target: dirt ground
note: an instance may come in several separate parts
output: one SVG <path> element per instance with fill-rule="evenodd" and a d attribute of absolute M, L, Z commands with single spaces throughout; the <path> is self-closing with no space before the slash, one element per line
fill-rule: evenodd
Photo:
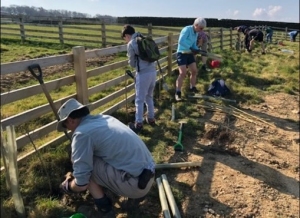
<path fill-rule="evenodd" d="M 184 161 L 201 162 L 201 168 L 178 170 L 174 173 L 165 172 L 169 180 L 171 186 L 184 188 L 185 200 L 179 209 L 184 213 L 183 217 L 191 218 L 202 217 L 208 218 L 213 217 L 237 217 L 252 218 L 299 217 L 299 96 L 293 96 L 286 94 L 275 94 L 266 97 L 264 103 L 257 105 L 243 107 L 244 111 L 275 125 L 273 126 L 258 122 L 256 124 L 233 117 L 229 117 L 222 113 L 206 111 L 201 111 L 199 123 L 205 123 L 205 134 L 196 139 L 185 142 L 186 154 L 175 153 L 168 162 L 180 162 Z M 185 188 L 179 185 L 181 183 L 187 184 Z"/>

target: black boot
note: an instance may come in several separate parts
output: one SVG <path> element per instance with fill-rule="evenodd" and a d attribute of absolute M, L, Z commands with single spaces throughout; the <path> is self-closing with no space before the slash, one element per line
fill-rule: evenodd
<path fill-rule="evenodd" d="M 98 199 L 94 199 L 95 205 L 97 206 L 99 213 L 100 211 L 103 215 L 101 216 L 104 218 L 114 218 L 116 217 L 115 214 L 111 200 L 105 195 L 104 197 Z"/>

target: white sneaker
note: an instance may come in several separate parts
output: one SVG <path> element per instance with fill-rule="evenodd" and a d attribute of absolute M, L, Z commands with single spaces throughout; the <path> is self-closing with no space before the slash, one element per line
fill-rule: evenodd
<path fill-rule="evenodd" d="M 176 92 L 175 95 L 175 100 L 177 101 L 181 101 L 182 100 L 181 97 L 181 92 Z"/>

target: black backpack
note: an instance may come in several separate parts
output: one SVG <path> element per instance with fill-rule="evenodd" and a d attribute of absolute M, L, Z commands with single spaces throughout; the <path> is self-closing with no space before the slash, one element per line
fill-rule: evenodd
<path fill-rule="evenodd" d="M 208 95 L 217 96 L 222 96 L 222 97 L 230 94 L 231 93 L 229 89 L 226 85 L 224 80 L 222 79 L 217 79 L 213 81 L 209 87 L 207 93 Z"/>

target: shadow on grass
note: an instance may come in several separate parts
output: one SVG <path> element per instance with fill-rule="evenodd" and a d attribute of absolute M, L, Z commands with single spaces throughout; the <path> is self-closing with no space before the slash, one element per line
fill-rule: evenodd
<path fill-rule="evenodd" d="M 66 44 L 62 45 L 58 43 L 48 42 L 28 41 L 26 41 L 23 43 L 19 42 L 21 41 L 17 39 L 1 39 L 1 43 L 5 45 L 13 45 L 11 44 L 17 45 L 33 47 L 39 48 L 44 47 L 42 48 L 47 48 L 56 50 L 60 50 L 64 49 L 68 50 L 72 49 L 73 46 L 74 48 L 74 45 L 72 45 Z"/>

